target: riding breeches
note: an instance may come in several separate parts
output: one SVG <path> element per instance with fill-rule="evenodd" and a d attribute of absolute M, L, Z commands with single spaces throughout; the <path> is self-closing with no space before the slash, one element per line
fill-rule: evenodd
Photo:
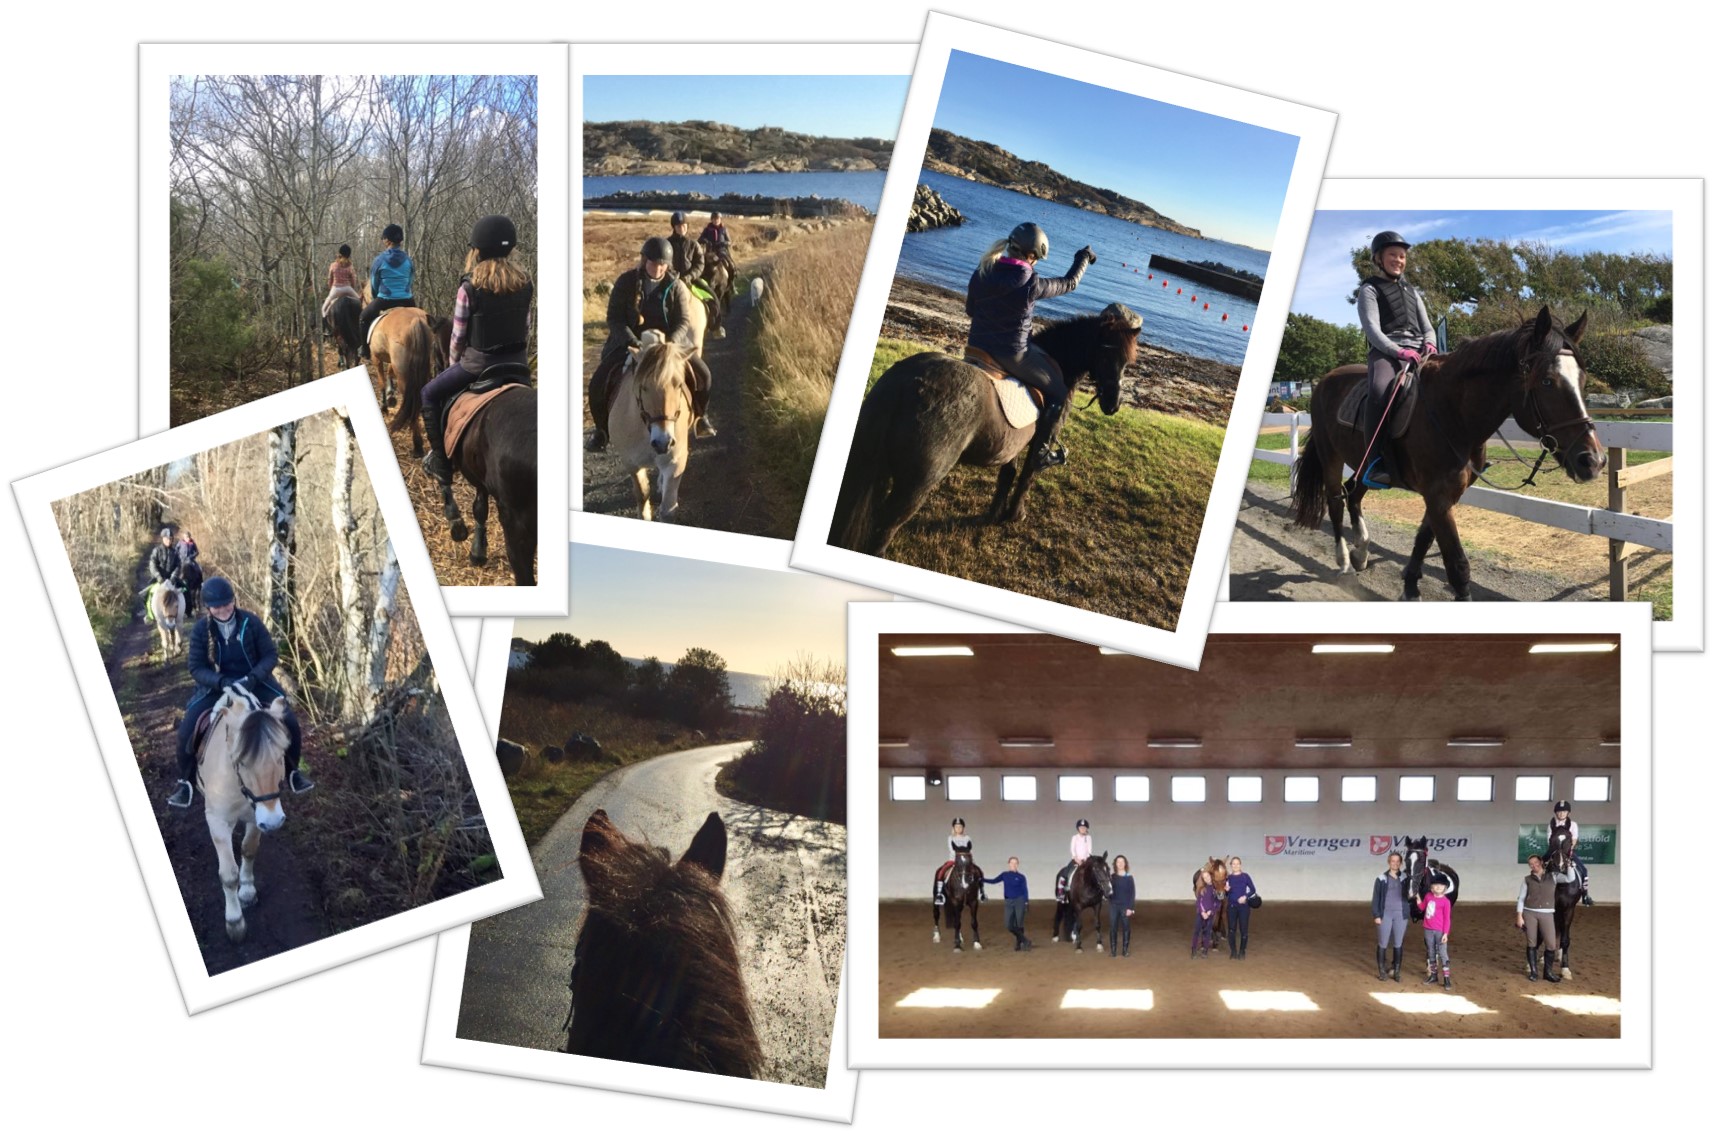
<path fill-rule="evenodd" d="M 1533 949 L 1540 945 L 1551 951 L 1558 950 L 1557 931 L 1554 912 L 1525 909 L 1522 913 L 1524 920 L 1523 929 L 1528 947 Z"/>
<path fill-rule="evenodd" d="M 1384 915 L 1377 928 L 1378 940 L 1377 944 L 1382 947 L 1391 946 L 1395 948 L 1402 947 L 1406 927 L 1409 920 L 1405 913 L 1401 911 Z"/>
<path fill-rule="evenodd" d="M 1430 964 L 1439 963 L 1443 974 L 1449 972 L 1450 961 L 1448 944 L 1446 940 L 1446 932 L 1425 928 L 1424 932 L 1427 955 Z"/>
<path fill-rule="evenodd" d="M 359 316 L 359 343 L 365 343 L 371 326 L 381 313 L 392 308 L 416 306 L 415 297 L 402 297 L 404 298 L 375 299 L 365 306 Z"/>
<path fill-rule="evenodd" d="M 349 297 L 361 303 L 361 295 L 352 287 L 345 285 L 336 285 L 331 287 L 321 306 L 321 316 L 323 320 L 327 319 L 332 306 L 336 300 L 342 297 Z"/>
<path fill-rule="evenodd" d="M 1131 921 L 1126 912 L 1126 908 L 1115 903 L 1108 906 L 1109 936 L 1109 954 L 1117 954 L 1121 949 L 1128 953 L 1131 935 Z"/>
<path fill-rule="evenodd" d="M 196 770 L 196 757 L 191 748 L 196 722 L 203 712 L 211 708 L 220 697 L 222 690 L 204 688 L 188 703 L 177 730 L 178 743 L 177 748 L 179 779 L 194 782 Z M 301 727 L 295 714 L 288 706 L 283 718 L 289 733 L 290 741 L 285 757 L 288 772 L 298 768 L 301 751 Z M 273 699 L 264 691 L 257 695 L 264 706 L 270 705 Z"/>
<path fill-rule="evenodd" d="M 1364 409 L 1363 431 L 1366 444 L 1371 444 L 1382 424 L 1382 414 L 1386 409 L 1396 383 L 1408 365 L 1371 348 L 1368 354 L 1367 398 Z"/>
<path fill-rule="evenodd" d="M 1247 902 L 1227 903 L 1227 923 L 1226 932 L 1228 944 L 1233 955 L 1241 954 L 1247 947 L 1248 931 L 1251 909 Z"/>
<path fill-rule="evenodd" d="M 1005 372 L 1031 388 L 1042 393 L 1050 408 L 1063 403 L 1068 395 L 1068 388 L 1057 362 L 1036 344 L 1032 343 L 1019 355 L 991 355 L 995 362 Z"/>

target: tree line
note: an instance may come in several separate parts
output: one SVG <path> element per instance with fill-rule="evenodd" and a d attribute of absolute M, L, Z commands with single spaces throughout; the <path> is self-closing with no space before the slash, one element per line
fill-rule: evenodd
<path fill-rule="evenodd" d="M 714 651 L 700 647 L 688 648 L 670 669 L 653 655 L 633 666 L 604 640 L 583 641 L 575 635 L 561 632 L 532 647 L 528 668 L 512 677 L 539 695 L 576 702 L 600 696 L 638 717 L 673 721 L 694 729 L 718 729 L 729 723 L 734 709 L 726 661 Z"/>

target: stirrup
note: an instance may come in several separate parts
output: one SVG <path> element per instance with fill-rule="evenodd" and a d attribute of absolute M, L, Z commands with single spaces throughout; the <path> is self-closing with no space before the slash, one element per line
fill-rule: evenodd
<path fill-rule="evenodd" d="M 454 470 L 448 458 L 433 448 L 422 458 L 422 466 L 429 475 L 444 485 L 450 486 L 453 480 Z"/>
<path fill-rule="evenodd" d="M 1066 448 L 1062 445 L 1054 445 L 1050 446 L 1045 442 L 1038 446 L 1036 455 L 1038 468 L 1047 468 L 1065 464 L 1068 460 Z"/>
<path fill-rule="evenodd" d="M 298 769 L 292 769 L 288 778 L 290 790 L 295 794 L 307 793 L 315 788 L 315 784 L 311 781 Z"/>
<path fill-rule="evenodd" d="M 180 808 L 189 808 L 194 801 L 194 789 L 190 781 L 180 779 L 173 795 L 170 795 L 166 802 L 169 807 Z"/>
<path fill-rule="evenodd" d="M 1385 471 L 1379 469 L 1382 459 L 1377 455 L 1359 478 L 1361 484 L 1370 489 L 1385 490 L 1395 487 L 1389 474 Z"/>

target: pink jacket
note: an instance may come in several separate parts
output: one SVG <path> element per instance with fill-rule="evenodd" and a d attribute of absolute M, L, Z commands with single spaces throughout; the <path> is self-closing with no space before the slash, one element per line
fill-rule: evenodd
<path fill-rule="evenodd" d="M 1070 844 L 1070 853 L 1073 861 L 1080 863 L 1092 855 L 1092 835 L 1077 833 L 1072 838 Z"/>
<path fill-rule="evenodd" d="M 1451 926 L 1452 903 L 1447 896 L 1436 896 L 1431 894 L 1418 899 L 1418 904 L 1424 911 L 1423 926 L 1427 929 L 1449 934 Z"/>

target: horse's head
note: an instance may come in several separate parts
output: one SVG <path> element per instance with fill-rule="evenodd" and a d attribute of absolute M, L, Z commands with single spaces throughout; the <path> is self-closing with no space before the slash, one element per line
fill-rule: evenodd
<path fill-rule="evenodd" d="M 1401 875 L 1406 881 L 1406 898 L 1414 899 L 1427 893 L 1427 883 L 1429 872 L 1428 840 L 1425 836 L 1414 839 L 1406 839 Z"/>
<path fill-rule="evenodd" d="M 224 758 L 231 761 L 239 793 L 251 804 L 256 826 L 263 831 L 274 831 L 282 826 L 286 818 L 281 801 L 287 774 L 285 756 L 290 744 L 290 731 L 285 721 L 287 703 L 284 697 L 277 698 L 266 710 L 255 707 L 254 699 L 228 691 L 216 705 L 224 742 L 221 748 Z"/>
<path fill-rule="evenodd" d="M 657 454 L 666 454 L 672 451 L 688 427 L 691 414 L 688 354 L 653 329 L 644 332 L 627 363 L 632 371 L 636 402 L 635 411 L 648 431 L 651 446 Z"/>
<path fill-rule="evenodd" d="M 1106 900 L 1112 898 L 1112 876 L 1107 853 L 1093 855 L 1084 861 L 1091 883 L 1097 887 L 1101 896 Z"/>
<path fill-rule="evenodd" d="M 1595 479 L 1607 465 L 1606 455 L 1596 435 L 1583 398 L 1586 376 L 1577 347 L 1587 327 L 1587 311 L 1568 327 L 1558 327 L 1545 304 L 1535 318 L 1522 323 L 1516 335 L 1520 378 L 1512 413 L 1519 425 L 1542 442 L 1544 450 L 1551 454 L 1574 481 L 1585 482 Z"/>
<path fill-rule="evenodd" d="M 1095 383 L 1100 407 L 1105 415 L 1114 415 L 1119 408 L 1120 382 L 1126 368 L 1136 359 L 1143 318 L 1123 304 L 1115 302 L 1109 304 L 1100 315 L 1098 323 L 1098 341 L 1090 367 L 1090 377 Z"/>

